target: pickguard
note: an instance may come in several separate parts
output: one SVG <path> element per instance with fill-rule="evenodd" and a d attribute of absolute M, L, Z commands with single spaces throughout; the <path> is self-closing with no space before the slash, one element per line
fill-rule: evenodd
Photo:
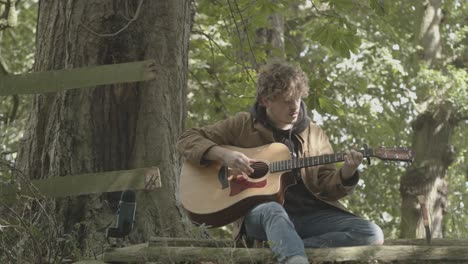
<path fill-rule="evenodd" d="M 230 196 L 234 196 L 238 194 L 247 189 L 254 188 L 262 188 L 266 186 L 267 182 L 267 180 L 265 179 L 261 181 L 257 182 L 249 182 L 251 181 L 245 179 L 241 180 L 236 179 L 232 179 L 231 181 L 230 179 Z"/>

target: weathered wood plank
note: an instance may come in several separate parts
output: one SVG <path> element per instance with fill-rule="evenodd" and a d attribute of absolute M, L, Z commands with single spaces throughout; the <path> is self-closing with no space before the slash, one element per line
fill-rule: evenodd
<path fill-rule="evenodd" d="M 37 191 L 47 197 L 53 198 L 107 192 L 111 192 L 127 190 L 151 190 L 155 188 L 161 187 L 161 181 L 158 167 L 150 167 L 148 168 L 143 168 L 128 170 L 106 172 L 65 176 L 61 177 L 56 177 L 40 180 L 35 180 L 31 181 L 32 185 L 37 189 Z M 15 198 L 17 191 L 12 185 L 0 185 L 0 199 L 10 200 Z M 19 194 L 30 195 L 34 193 L 33 189 L 23 185 Z"/>
<path fill-rule="evenodd" d="M 402 245 L 396 245 L 390 246 L 385 245 L 381 246 L 368 246 L 354 247 L 332 248 L 310 249 L 307 250 L 308 256 L 320 261 L 329 261 L 333 260 L 338 262 L 347 261 L 363 261 L 367 260 L 390 261 L 420 261 L 427 260 L 450 261 L 459 261 L 468 260 L 468 252 L 464 246 L 424 246 Z"/>
<path fill-rule="evenodd" d="M 191 246 L 198 247 L 229 247 L 234 245 L 234 241 L 227 239 L 223 240 L 217 239 L 205 239 L 183 238 L 159 237 L 151 237 L 148 243 L 148 246 L 153 247 L 162 247 L 167 246 L 174 247 L 172 246 L 181 247 Z"/>
<path fill-rule="evenodd" d="M 98 260 L 79 260 L 81 261 L 73 262 L 73 264 L 105 264 L 106 262 Z"/>
<path fill-rule="evenodd" d="M 149 80 L 153 79 L 157 76 L 154 70 L 154 60 L 141 61 L 126 63 L 95 66 L 71 69 L 58 70 L 54 71 L 38 72 L 16 75 L 8 75 L 0 77 L 0 96 L 19 94 L 33 94 L 64 91 L 63 90 L 95 86 L 100 85 L 130 82 Z"/>
<path fill-rule="evenodd" d="M 273 260 L 273 255 L 269 249 L 257 249 L 224 247 L 220 248 L 206 247 L 148 247 L 148 243 L 122 248 L 114 249 L 104 253 L 103 258 L 104 262 L 151 262 L 153 261 L 163 263 L 177 263 L 187 261 L 209 261 L 217 263 L 251 263 L 254 261 L 262 261 L 262 263 L 268 263 L 268 261 Z"/>
<path fill-rule="evenodd" d="M 195 260 L 200 261 L 210 261 L 218 263 L 251 263 L 252 261 L 265 262 L 273 260 L 273 255 L 270 249 L 234 248 L 182 247 L 148 247 L 148 244 L 140 244 L 124 248 L 114 249 L 104 253 L 104 262 L 134 262 L 159 261 L 163 263 L 191 261 Z M 414 246 L 410 245 L 396 246 L 368 246 L 352 247 L 305 249 L 309 259 L 319 262 L 323 262 L 368 261 L 372 260 L 383 261 L 429 261 L 433 260 L 442 261 L 458 261 L 462 262 L 468 260 L 468 251 L 465 246 Z"/>
<path fill-rule="evenodd" d="M 433 238 L 432 237 L 430 246 L 466 246 L 468 251 L 468 238 L 462 239 L 451 239 L 437 238 Z M 422 245 L 420 246 L 428 245 L 426 241 L 426 239 L 388 239 L 390 240 L 385 240 L 384 244 L 387 245 Z"/>
<path fill-rule="evenodd" d="M 149 241 L 149 246 L 179 246 L 181 247 L 186 246 L 209 247 L 215 247 L 230 246 L 235 244 L 231 239 L 206 239 L 184 238 L 158 237 L 151 237 Z M 433 238 L 431 242 L 430 246 L 468 246 L 468 239 L 455 239 Z M 423 246 L 428 245 L 425 239 L 389 239 L 385 241 L 384 245 L 418 245 Z"/>

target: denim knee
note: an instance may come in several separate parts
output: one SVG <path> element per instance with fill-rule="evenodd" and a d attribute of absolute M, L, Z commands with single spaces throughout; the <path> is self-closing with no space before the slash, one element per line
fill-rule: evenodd
<path fill-rule="evenodd" d="M 279 216 L 285 216 L 289 218 L 287 213 L 282 205 L 276 202 L 266 202 L 268 203 L 264 203 L 258 206 L 258 209 L 261 209 L 262 214 L 264 217 Z"/>
<path fill-rule="evenodd" d="M 384 235 L 382 230 L 379 226 L 372 222 L 369 222 L 369 228 L 371 232 L 371 236 L 369 236 L 368 241 L 369 244 L 372 245 L 382 245 L 384 242 Z"/>

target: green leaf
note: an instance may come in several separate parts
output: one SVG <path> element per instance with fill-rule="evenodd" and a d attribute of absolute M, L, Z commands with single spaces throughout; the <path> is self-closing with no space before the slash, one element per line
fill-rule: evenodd
<path fill-rule="evenodd" d="M 333 0 L 331 1 L 330 2 L 331 6 L 341 12 L 349 12 L 356 8 L 356 5 L 354 1 L 348 0 Z"/>
<path fill-rule="evenodd" d="M 321 43 L 324 47 L 333 49 L 338 54 L 343 57 L 350 58 L 350 52 L 357 53 L 361 44 L 361 38 L 356 35 L 356 30 L 354 27 L 346 26 L 347 24 L 334 24 L 326 24 L 322 27 L 317 29 L 312 35 L 312 38 Z"/>
<path fill-rule="evenodd" d="M 341 116 L 344 115 L 344 110 L 340 108 L 342 107 L 340 103 L 338 101 L 330 99 L 331 98 L 325 97 L 320 97 L 318 100 L 320 109 L 325 113 Z"/>

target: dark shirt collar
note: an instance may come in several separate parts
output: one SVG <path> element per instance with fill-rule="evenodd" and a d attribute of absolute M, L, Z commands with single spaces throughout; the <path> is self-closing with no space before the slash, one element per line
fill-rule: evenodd
<path fill-rule="evenodd" d="M 302 100 L 298 118 L 291 129 L 292 131 L 288 130 L 284 130 L 276 128 L 273 124 L 268 118 L 266 112 L 266 108 L 260 105 L 258 101 L 256 101 L 249 111 L 255 119 L 261 123 L 266 127 L 276 133 L 282 134 L 286 136 L 291 133 L 292 134 L 298 134 L 304 131 L 310 124 L 310 119 L 307 113 L 307 108 L 304 102 Z"/>

